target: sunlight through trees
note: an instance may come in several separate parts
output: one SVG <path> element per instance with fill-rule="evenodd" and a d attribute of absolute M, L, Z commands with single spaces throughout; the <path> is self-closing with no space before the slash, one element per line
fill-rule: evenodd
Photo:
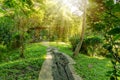
<path fill-rule="evenodd" d="M 69 49 L 70 54 L 76 59 L 82 55 L 80 54 L 94 58 L 95 57 L 103 57 L 110 60 L 111 62 L 111 67 L 112 65 L 111 71 L 105 72 L 109 74 L 106 77 L 106 79 L 110 78 L 110 80 L 119 80 L 120 71 L 119 66 L 120 68 L 120 0 L 0 0 L 0 63 L 2 63 L 13 60 L 26 59 L 27 55 L 26 51 L 26 47 L 28 47 L 28 44 L 38 43 L 43 41 L 54 42 L 58 43 L 59 42 L 64 42 L 69 44 L 71 46 L 66 47 L 62 46 L 62 48 L 60 45 L 60 48 L 65 49 Z M 34 48 L 36 49 L 33 53 L 29 54 L 30 52 L 29 50 L 28 55 L 33 55 L 37 54 L 38 49 L 39 52 L 39 48 Z M 80 66 L 78 63 L 76 67 Z M 106 66 L 102 64 L 102 66 L 108 67 Z M 0 76 L 2 75 L 0 72 Z M 31 47 L 30 49 L 32 51 Z M 84 79 L 87 80 L 87 78 Z M 78 61 L 80 60 L 75 60 Z"/>

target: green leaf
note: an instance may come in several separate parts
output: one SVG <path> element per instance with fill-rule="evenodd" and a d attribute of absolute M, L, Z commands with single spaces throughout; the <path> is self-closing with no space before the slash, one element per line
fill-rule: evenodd
<path fill-rule="evenodd" d="M 120 34 L 114 36 L 114 41 L 115 41 L 119 39 L 120 39 Z"/>
<path fill-rule="evenodd" d="M 120 42 L 115 42 L 115 46 L 116 45 L 120 46 Z"/>
<path fill-rule="evenodd" d="M 113 35 L 120 34 L 120 27 L 116 27 L 112 29 L 108 32 L 108 35 Z"/>
<path fill-rule="evenodd" d="M 104 48 L 108 50 L 111 50 L 112 48 L 113 47 L 109 44 L 104 44 L 103 47 Z"/>
<path fill-rule="evenodd" d="M 105 28 L 105 24 L 101 22 L 97 22 L 99 23 L 95 23 L 93 26 L 93 30 L 97 31 L 101 31 Z"/>
<path fill-rule="evenodd" d="M 112 8 L 114 4 L 113 0 L 106 0 L 105 2 L 105 6 L 108 8 Z"/>
<path fill-rule="evenodd" d="M 112 12 L 120 12 L 120 4 L 118 3 L 117 4 L 116 3 L 112 9 Z"/>
<path fill-rule="evenodd" d="M 13 8 L 18 5 L 16 0 L 5 0 L 4 2 L 4 6 L 5 5 L 10 8 Z"/>
<path fill-rule="evenodd" d="M 94 37 L 87 38 L 85 39 L 85 43 L 89 45 L 93 45 L 93 46 L 97 44 L 99 44 L 103 42 L 101 38 L 96 36 L 92 36 Z"/>
<path fill-rule="evenodd" d="M 23 0 L 21 1 L 25 4 L 29 4 L 27 5 L 31 6 L 33 5 L 33 1 L 31 0 Z"/>

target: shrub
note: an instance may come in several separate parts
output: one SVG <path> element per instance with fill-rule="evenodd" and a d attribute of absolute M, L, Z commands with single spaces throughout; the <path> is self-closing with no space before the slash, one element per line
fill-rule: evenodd
<path fill-rule="evenodd" d="M 72 47 L 72 51 L 74 51 L 76 47 L 80 40 L 80 35 L 76 34 L 74 36 L 70 37 L 69 41 L 70 41 Z M 83 41 L 81 48 L 81 50 L 79 50 L 83 53 L 87 54 L 87 47 L 85 42 Z"/>
<path fill-rule="evenodd" d="M 104 41 L 101 40 L 103 39 L 97 36 L 90 36 L 92 37 L 88 37 L 84 39 L 81 47 L 80 52 L 81 52 L 88 55 L 92 55 L 93 56 L 95 51 L 98 50 L 96 49 L 101 47 L 97 46 Z M 72 48 L 73 52 L 74 51 L 76 47 L 80 40 L 80 35 L 76 35 L 72 36 L 69 40 L 71 44 Z"/>

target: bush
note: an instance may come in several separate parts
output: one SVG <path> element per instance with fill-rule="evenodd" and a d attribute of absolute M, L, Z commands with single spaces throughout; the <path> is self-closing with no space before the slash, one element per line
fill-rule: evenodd
<path fill-rule="evenodd" d="M 9 46 L 11 39 L 12 35 L 12 31 L 14 30 L 12 30 L 14 25 L 14 21 L 8 16 L 3 16 L 5 17 L 1 17 L 0 20 L 0 43 L 4 43 L 2 44 Z"/>
<path fill-rule="evenodd" d="M 73 34 L 72 38 L 71 36 L 69 40 L 72 46 L 72 51 L 74 51 L 77 45 L 80 40 L 80 35 L 75 34 L 74 36 Z"/>
<path fill-rule="evenodd" d="M 101 38 L 96 36 L 90 36 L 92 37 L 88 37 L 84 39 L 81 47 L 80 52 L 81 52 L 88 55 L 94 55 L 95 50 L 100 47 L 98 45 L 103 42 Z M 74 51 L 76 47 L 80 40 L 80 35 L 76 35 L 72 36 L 69 40 L 71 44 L 72 48 L 73 52 Z"/>
<path fill-rule="evenodd" d="M 80 35 L 76 34 L 77 35 L 72 36 L 69 40 L 71 44 L 72 48 L 72 51 L 75 51 L 75 49 L 80 40 Z M 83 41 L 80 52 L 87 54 L 87 47 L 84 41 Z"/>
<path fill-rule="evenodd" d="M 100 44 L 100 43 L 104 42 L 101 40 L 103 39 L 97 36 L 90 36 L 92 37 L 88 37 L 84 39 L 84 41 L 87 47 L 88 52 L 89 51 L 88 55 L 92 56 L 99 55 L 97 54 L 101 52 L 98 50 L 101 49 Z M 98 52 L 98 51 L 99 51 L 99 52 Z"/>

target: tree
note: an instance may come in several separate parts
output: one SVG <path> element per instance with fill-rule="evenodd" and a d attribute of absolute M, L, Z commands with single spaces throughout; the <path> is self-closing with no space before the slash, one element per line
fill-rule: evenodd
<path fill-rule="evenodd" d="M 8 29 L 11 29 L 8 31 L 12 33 L 8 35 L 10 35 L 10 38 L 9 43 L 11 44 L 7 44 L 12 48 L 20 48 L 21 51 L 19 52 L 21 53 L 20 56 L 23 57 L 24 57 L 24 53 L 23 55 L 24 51 L 25 45 L 24 46 L 26 39 L 26 34 L 28 34 L 27 31 L 30 27 L 34 27 L 42 24 L 42 20 L 44 16 L 42 15 L 44 15 L 44 11 L 41 9 L 44 8 L 43 5 L 43 1 L 41 0 L 42 1 L 36 0 L 5 0 L 1 1 L 1 7 L 0 11 L 1 11 L 0 13 L 4 13 L 3 18 L 9 17 L 7 18 L 12 21 L 13 21 L 11 25 L 12 25 L 12 27 Z M 30 17 L 33 16 L 33 13 L 37 14 L 37 16 L 40 16 L 38 20 L 36 17 Z M 10 25 L 6 25 L 4 25 L 7 27 Z M 12 22 L 8 21 L 9 24 Z M 5 24 L 6 20 L 5 22 L 2 22 Z M 36 22 L 34 21 L 35 19 L 36 21 Z M 39 5 L 42 4 L 41 6 Z M 2 25 L 2 23 L 0 24 Z M 1 36 L 0 38 L 2 38 Z M 15 47 L 12 47 L 13 46 Z"/>
<path fill-rule="evenodd" d="M 86 22 L 86 10 L 87 6 L 86 8 L 87 2 L 87 0 L 84 0 L 84 12 L 83 10 L 84 14 L 83 12 L 83 18 L 82 29 L 80 38 L 80 42 L 77 44 L 74 54 L 73 52 L 73 57 L 75 57 L 79 52 L 81 48 L 84 37 L 84 32 L 85 28 L 86 24 L 85 26 Z"/>
<path fill-rule="evenodd" d="M 44 25 L 49 25 L 50 34 L 49 37 L 50 35 L 50 40 L 54 40 L 56 39 L 62 41 L 68 41 L 69 37 L 70 37 L 75 34 L 81 31 L 80 30 L 80 29 L 77 28 L 80 26 L 81 22 L 81 17 L 77 15 L 73 12 L 71 12 L 71 8 L 73 8 L 73 6 L 72 7 L 68 5 L 68 3 L 72 5 L 71 2 L 76 2 L 71 0 L 66 1 L 56 0 L 58 1 L 53 0 L 49 1 L 50 0 L 47 0 L 46 5 L 47 3 L 46 15 L 45 20 L 46 24 Z"/>
<path fill-rule="evenodd" d="M 100 6 L 96 8 L 99 10 L 95 12 L 94 15 L 97 14 L 97 16 L 93 16 L 92 15 L 92 19 L 90 15 L 88 18 L 88 21 L 90 18 L 90 22 L 89 20 L 88 23 L 91 27 L 90 29 L 91 29 L 94 35 L 94 33 L 98 34 L 97 33 L 103 36 L 104 38 L 104 42 L 103 47 L 111 54 L 108 56 L 111 56 L 111 61 L 113 65 L 113 70 L 110 77 L 111 80 L 118 80 L 117 78 L 119 74 L 118 75 L 119 71 L 117 67 L 118 65 L 116 64 L 120 62 L 119 59 L 118 53 L 119 49 L 119 38 L 120 40 L 119 30 L 120 22 L 119 24 L 120 18 L 120 14 L 119 16 L 120 11 L 119 9 L 120 5 L 119 3 L 115 4 L 114 4 L 113 0 L 104 1 L 104 0 L 102 1 L 100 0 L 100 2 L 98 1 L 95 2 Z M 96 9 L 95 7 L 93 10 Z M 93 13 L 91 14 L 93 15 Z"/>

